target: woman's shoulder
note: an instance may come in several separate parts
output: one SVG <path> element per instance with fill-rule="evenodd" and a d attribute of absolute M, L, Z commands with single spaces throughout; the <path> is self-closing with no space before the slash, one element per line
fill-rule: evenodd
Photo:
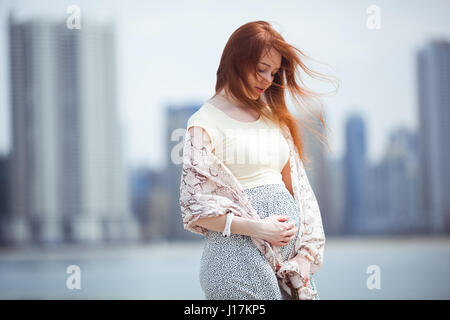
<path fill-rule="evenodd" d="M 188 131 L 191 127 L 199 127 L 204 129 L 208 135 L 212 145 L 212 148 L 215 149 L 216 141 L 217 127 L 218 129 L 217 121 L 217 117 L 214 112 L 211 108 L 212 106 L 206 102 L 195 112 L 195 113 L 191 115 L 187 122 L 187 127 Z"/>
<path fill-rule="evenodd" d="M 211 105 L 207 102 L 205 102 L 196 112 L 191 115 L 187 122 L 188 126 L 192 126 L 196 124 L 196 123 L 201 124 L 213 126 L 215 122 L 216 119 L 214 111 L 211 107 Z"/>

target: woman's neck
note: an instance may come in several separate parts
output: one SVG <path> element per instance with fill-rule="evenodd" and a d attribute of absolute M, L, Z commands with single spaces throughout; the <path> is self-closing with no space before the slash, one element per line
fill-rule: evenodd
<path fill-rule="evenodd" d="M 218 102 L 225 108 L 236 108 L 246 112 L 248 111 L 248 107 L 245 106 L 241 103 L 236 100 L 231 96 L 226 94 L 225 89 L 226 88 L 224 88 L 219 91 L 220 92 L 211 99 L 213 99 L 217 102 Z"/>

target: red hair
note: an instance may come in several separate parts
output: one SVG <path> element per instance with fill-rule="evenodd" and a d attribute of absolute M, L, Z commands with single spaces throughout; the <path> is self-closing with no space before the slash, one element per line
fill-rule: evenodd
<path fill-rule="evenodd" d="M 303 122 L 296 118 L 287 108 L 284 95 L 286 87 L 301 110 L 302 101 L 322 95 L 311 91 L 304 86 L 303 80 L 299 77 L 302 87 L 297 83 L 296 78 L 297 66 L 313 78 L 329 78 L 308 68 L 299 56 L 307 57 L 301 50 L 286 42 L 282 36 L 266 21 L 253 21 L 245 24 L 238 28 L 230 37 L 223 51 L 219 67 L 217 71 L 216 96 L 224 87 L 227 94 L 243 104 L 257 111 L 262 115 L 274 121 L 280 125 L 284 124 L 288 127 L 293 138 L 294 144 L 301 159 L 309 161 L 304 151 L 301 132 L 299 126 L 304 126 Z M 268 52 L 272 47 L 282 55 L 281 68 L 275 75 L 272 84 L 264 93 L 266 102 L 262 100 L 260 96 L 257 100 L 253 100 L 246 95 L 243 86 L 249 92 L 253 91 L 247 80 L 251 71 L 255 74 L 255 78 L 260 77 L 257 71 L 257 65 L 261 57 Z M 312 109 L 311 113 L 315 114 L 324 128 L 326 127 L 321 111 L 318 116 Z M 309 129 L 321 135 L 317 130 Z M 269 111 L 265 106 L 269 105 Z"/>

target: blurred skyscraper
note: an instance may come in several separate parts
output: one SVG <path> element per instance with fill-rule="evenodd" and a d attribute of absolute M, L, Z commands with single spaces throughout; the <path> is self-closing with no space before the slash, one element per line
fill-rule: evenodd
<path fill-rule="evenodd" d="M 143 167 L 135 169 L 132 174 L 133 192 L 133 207 L 134 211 L 138 217 L 141 234 L 141 239 L 146 242 L 153 241 L 163 241 L 167 240 L 169 229 L 169 219 L 170 217 L 168 207 L 171 201 L 175 201 L 174 196 L 169 194 L 166 189 L 166 182 L 165 184 L 166 173 L 164 170 L 158 171 L 148 168 Z"/>
<path fill-rule="evenodd" d="M 349 234 L 357 234 L 364 233 L 366 228 L 367 218 L 365 210 L 365 197 L 366 175 L 367 164 L 366 155 L 366 139 L 365 124 L 363 118 L 358 115 L 353 115 L 348 118 L 346 125 L 345 140 L 344 172 L 345 178 L 345 194 L 346 198 L 345 205 L 345 232 Z"/>
<path fill-rule="evenodd" d="M 330 201 L 331 205 L 329 213 L 322 213 L 323 217 L 324 231 L 325 229 L 326 234 L 333 235 L 342 235 L 345 231 L 345 193 L 346 191 L 344 187 L 345 177 L 342 157 L 338 159 L 330 157 L 328 161 L 329 172 L 328 181 L 330 193 Z"/>
<path fill-rule="evenodd" d="M 388 163 L 383 158 L 383 160 L 367 168 L 366 174 L 367 182 L 365 189 L 366 203 L 365 201 L 366 221 L 365 233 L 368 235 L 379 234 L 388 234 L 393 230 L 389 220 L 390 218 L 389 201 L 391 192 L 389 183 L 388 185 L 389 171 Z"/>
<path fill-rule="evenodd" d="M 428 224 L 430 229 L 433 233 L 450 232 L 450 150 L 449 146 L 450 136 L 450 43 L 445 40 L 437 40 L 429 43 L 420 50 L 417 57 L 418 71 L 419 121 L 420 126 L 419 147 L 420 145 L 421 190 L 423 209 L 429 218 Z"/>
<path fill-rule="evenodd" d="M 67 29 L 65 21 L 55 22 L 41 20 L 19 21 L 11 14 L 9 20 L 10 62 L 12 123 L 12 217 L 10 224 L 13 242 L 28 243 L 43 242 L 123 240 L 137 238 L 137 227 L 131 213 L 123 148 L 122 134 L 118 118 L 116 78 L 115 35 L 112 25 L 91 25 L 83 21 L 82 29 Z"/>
<path fill-rule="evenodd" d="M 10 157 L 5 155 L 0 155 L 0 244 L 7 244 L 10 239 L 8 226 L 6 222 L 9 221 L 11 213 L 10 206 L 11 201 L 10 192 L 11 171 L 10 170 Z"/>
<path fill-rule="evenodd" d="M 418 150 L 417 135 L 401 129 L 391 134 L 383 162 L 386 172 L 383 183 L 379 184 L 377 187 L 386 189 L 383 198 L 378 199 L 386 204 L 385 210 L 385 214 L 382 218 L 387 225 L 385 229 L 389 232 L 395 234 L 402 234 L 422 231 L 423 218 L 422 213 L 419 207 L 418 172 L 418 166 L 417 162 Z"/>

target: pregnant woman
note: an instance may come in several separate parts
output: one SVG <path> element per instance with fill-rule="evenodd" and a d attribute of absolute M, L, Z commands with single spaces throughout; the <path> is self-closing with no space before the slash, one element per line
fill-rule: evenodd
<path fill-rule="evenodd" d="M 183 170 L 180 187 L 180 204 L 185 229 L 206 236 L 200 271 L 200 283 L 207 299 L 319 299 L 313 275 L 322 266 L 325 240 L 320 211 L 303 166 L 304 153 L 299 124 L 303 124 L 288 111 L 285 101 L 285 89 L 303 99 L 313 94 L 297 84 L 295 77 L 295 71 L 298 65 L 311 76 L 317 74 L 305 67 L 296 53 L 301 51 L 286 43 L 282 36 L 267 22 L 257 21 L 243 25 L 232 34 L 224 50 L 217 73 L 216 93 L 188 120 L 183 155 Z"/>

